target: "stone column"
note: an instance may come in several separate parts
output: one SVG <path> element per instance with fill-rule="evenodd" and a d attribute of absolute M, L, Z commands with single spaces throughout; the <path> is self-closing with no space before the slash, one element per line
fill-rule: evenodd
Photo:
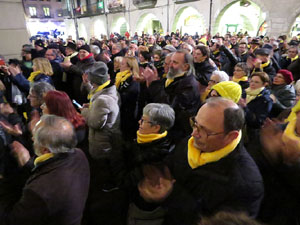
<path fill-rule="evenodd" d="M 1 17 L 0 28 L 0 54 L 5 56 L 6 60 L 13 58 L 20 58 L 21 50 L 23 44 L 29 44 L 29 35 L 27 31 L 24 10 L 22 0 L 0 0 L 0 13 Z"/>

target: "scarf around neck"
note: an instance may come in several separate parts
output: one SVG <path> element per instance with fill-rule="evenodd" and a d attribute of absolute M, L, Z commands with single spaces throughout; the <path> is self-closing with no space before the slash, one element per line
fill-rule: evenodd
<path fill-rule="evenodd" d="M 241 77 L 243 78 L 235 78 L 233 75 L 233 81 L 237 83 L 239 83 L 241 81 L 248 81 L 248 77 L 246 76 Z"/>
<path fill-rule="evenodd" d="M 116 78 L 115 84 L 117 88 L 118 89 L 120 85 L 122 85 L 132 74 L 130 70 L 127 70 L 117 73 Z"/>
<path fill-rule="evenodd" d="M 44 154 L 38 157 L 34 160 L 34 165 L 37 166 L 37 164 L 38 164 L 47 160 L 54 157 L 54 154 L 52 153 L 48 153 Z"/>
<path fill-rule="evenodd" d="M 90 100 L 90 108 L 92 103 L 92 98 L 95 94 L 99 92 L 109 85 L 111 81 L 109 80 L 107 81 L 101 85 L 97 87 L 98 88 L 92 90 L 88 95 L 88 100 Z"/>
<path fill-rule="evenodd" d="M 196 167 L 202 166 L 206 164 L 218 161 L 223 158 L 225 157 L 235 149 L 240 142 L 242 134 L 240 130 L 237 138 L 235 139 L 229 144 L 223 148 L 213 152 L 201 152 L 201 150 L 194 147 L 194 137 L 191 137 L 188 142 L 188 160 L 189 166 L 193 169 L 198 168 Z"/>
<path fill-rule="evenodd" d="M 30 82 L 34 82 L 35 77 L 39 75 L 40 74 L 42 73 L 39 71 L 34 71 L 36 72 L 32 72 L 28 78 L 27 80 Z"/>
<path fill-rule="evenodd" d="M 247 95 L 246 98 L 246 102 L 247 104 L 251 101 L 255 99 L 264 89 L 266 87 L 262 87 L 254 90 L 249 87 L 250 88 L 245 89 Z"/>
<path fill-rule="evenodd" d="M 141 134 L 138 130 L 137 132 L 137 142 L 140 144 L 152 142 L 159 139 L 163 138 L 167 136 L 167 131 L 164 132 L 160 134 L 161 133 L 157 134 Z"/>
<path fill-rule="evenodd" d="M 298 148 L 300 148 L 300 138 L 298 135 L 297 137 L 296 130 L 296 126 L 297 118 L 296 118 L 292 120 L 288 123 L 288 124 L 282 136 L 282 141 L 285 143 L 290 139 L 297 141 L 298 141 Z"/>
<path fill-rule="evenodd" d="M 181 77 L 185 75 L 185 72 L 184 72 L 182 73 L 181 73 L 177 75 L 173 78 L 167 78 L 167 80 L 165 82 L 165 87 L 168 87 L 173 81 L 174 83 L 175 78 Z"/>

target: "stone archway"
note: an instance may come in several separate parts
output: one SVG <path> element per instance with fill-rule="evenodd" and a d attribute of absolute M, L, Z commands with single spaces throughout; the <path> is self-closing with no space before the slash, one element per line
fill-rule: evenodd
<path fill-rule="evenodd" d="M 180 8 L 176 13 L 173 21 L 172 30 L 174 32 L 178 29 L 180 30 L 182 34 L 187 33 L 191 35 L 194 35 L 197 31 L 199 35 L 200 34 L 205 33 L 206 26 L 205 25 L 203 16 L 193 7 L 189 6 L 187 6 Z"/>
<path fill-rule="evenodd" d="M 114 19 L 111 25 L 111 32 L 116 32 L 122 35 L 123 37 L 125 33 L 127 31 L 129 31 L 129 26 L 125 18 L 126 17 L 121 16 L 114 18 Z"/>
<path fill-rule="evenodd" d="M 250 33 L 251 36 L 256 36 L 261 25 L 265 20 L 267 24 L 271 24 L 268 18 L 268 11 L 266 11 L 263 2 L 259 0 L 250 0 L 250 6 L 246 7 L 239 6 L 240 2 L 239 0 L 226 0 L 221 2 L 223 7 L 221 11 L 215 12 L 215 15 L 213 23 L 214 24 L 213 29 L 213 34 L 220 32 L 222 35 L 228 31 L 239 31 L 239 29 L 243 29 L 244 33 L 247 30 L 251 30 Z M 256 15 L 255 18 L 251 16 Z M 234 11 L 235 12 L 229 12 Z M 230 15 L 225 15 L 228 14 Z"/>
<path fill-rule="evenodd" d="M 155 30 L 158 32 L 163 33 L 163 27 L 161 22 L 157 17 L 157 16 L 151 13 L 144 13 L 144 14 L 140 16 L 137 22 L 136 29 L 134 30 L 140 34 L 141 34 L 143 30 L 146 33 L 153 34 L 153 30 Z"/>

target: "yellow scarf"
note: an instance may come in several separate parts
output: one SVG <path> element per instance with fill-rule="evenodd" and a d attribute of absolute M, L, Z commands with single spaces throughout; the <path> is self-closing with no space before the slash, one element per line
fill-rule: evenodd
<path fill-rule="evenodd" d="M 270 62 L 270 60 L 269 60 L 265 63 L 261 64 L 261 67 L 262 69 L 268 66 L 269 66 Z"/>
<path fill-rule="evenodd" d="M 221 149 L 213 152 L 201 152 L 201 150 L 194 147 L 194 137 L 191 137 L 188 142 L 188 162 L 191 168 L 194 169 L 205 164 L 215 162 L 226 156 L 234 150 L 241 140 L 242 133 L 240 130 L 238 137 L 234 140 L 228 145 Z"/>
<path fill-rule="evenodd" d="M 245 89 L 247 95 L 246 98 L 246 102 L 247 104 L 251 101 L 255 99 L 257 97 L 258 97 L 261 91 L 264 90 L 265 87 L 262 87 L 254 90 L 250 88 Z"/>
<path fill-rule="evenodd" d="M 122 83 L 123 85 L 123 82 L 127 80 L 132 74 L 130 70 L 127 70 L 117 73 L 116 78 L 115 84 L 117 88 L 117 90 Z"/>
<path fill-rule="evenodd" d="M 148 143 L 162 138 L 167 136 L 167 131 L 164 132 L 160 134 L 141 134 L 138 130 L 137 132 L 137 141 L 139 144 L 144 143 Z"/>
<path fill-rule="evenodd" d="M 215 55 L 219 53 L 220 51 L 219 50 L 215 50 L 213 53 L 213 55 Z"/>
<path fill-rule="evenodd" d="M 36 72 L 32 72 L 28 78 L 27 80 L 31 82 L 34 82 L 35 77 L 41 73 L 40 71 L 34 71 Z"/>
<path fill-rule="evenodd" d="M 299 100 L 293 108 L 292 108 L 291 112 L 288 117 L 285 121 L 286 122 L 290 122 L 295 119 L 296 119 L 296 112 L 300 111 L 300 102 Z"/>
<path fill-rule="evenodd" d="M 45 154 L 44 154 L 38 157 L 34 160 L 34 164 L 35 166 L 40 163 L 45 161 L 55 156 L 54 155 L 53 153 L 47 153 Z"/>
<path fill-rule="evenodd" d="M 177 75 L 173 78 L 167 78 L 167 79 L 165 83 L 165 87 L 168 87 L 173 81 L 174 83 L 174 79 L 178 77 L 184 76 L 185 74 L 186 73 L 182 73 Z"/>
<path fill-rule="evenodd" d="M 293 58 L 286 57 L 289 59 L 291 59 L 291 63 L 292 62 L 298 59 L 300 57 L 297 55 Z"/>
<path fill-rule="evenodd" d="M 167 77 L 167 73 L 164 73 L 162 76 L 162 78 L 166 78 Z"/>
<path fill-rule="evenodd" d="M 300 148 L 300 137 L 296 135 L 296 124 L 297 120 L 296 118 L 294 119 L 288 123 L 288 124 L 282 136 L 282 141 L 285 143 L 290 139 L 297 141 L 298 141 L 298 146 L 299 144 L 298 148 Z"/>
<path fill-rule="evenodd" d="M 235 78 L 233 75 L 233 81 L 237 83 L 239 83 L 241 81 L 248 81 L 248 77 L 246 76 L 241 77 L 243 78 Z"/>
<path fill-rule="evenodd" d="M 87 100 L 90 100 L 89 108 L 91 108 L 92 102 L 92 97 L 98 92 L 104 89 L 104 88 L 110 84 L 110 80 L 108 80 L 108 81 L 99 86 L 98 88 L 93 90 L 89 93 L 87 98 L 89 99 Z"/>

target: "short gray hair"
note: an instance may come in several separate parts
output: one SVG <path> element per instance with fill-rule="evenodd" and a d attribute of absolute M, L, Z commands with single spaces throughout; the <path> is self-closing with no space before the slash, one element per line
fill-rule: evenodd
<path fill-rule="evenodd" d="M 143 110 L 143 115 L 148 116 L 150 121 L 153 125 L 160 125 L 161 128 L 159 132 L 162 133 L 167 130 L 171 128 L 174 124 L 175 118 L 175 113 L 173 109 L 168 105 L 166 104 L 154 103 L 150 103 L 145 106 Z"/>
<path fill-rule="evenodd" d="M 77 138 L 74 129 L 73 125 L 65 118 L 53 115 L 43 115 L 39 123 L 40 125 L 34 132 L 34 145 L 39 147 L 43 147 L 47 148 L 50 152 L 55 154 L 58 153 L 69 152 L 73 151 L 73 149 L 77 144 Z"/>
<path fill-rule="evenodd" d="M 227 73 L 223 71 L 221 71 L 215 70 L 217 71 L 213 71 L 212 74 L 213 75 L 217 75 L 219 77 L 220 81 L 218 82 L 229 81 L 229 77 Z"/>
<path fill-rule="evenodd" d="M 101 52 L 99 47 L 96 45 L 90 45 L 91 52 L 95 55 L 101 54 L 99 53 Z"/>
<path fill-rule="evenodd" d="M 30 91 L 34 92 L 38 101 L 43 101 L 43 98 L 44 94 L 48 92 L 48 91 L 55 90 L 55 88 L 50 84 L 46 82 L 36 82 L 32 83 L 32 84 L 30 88 Z"/>

